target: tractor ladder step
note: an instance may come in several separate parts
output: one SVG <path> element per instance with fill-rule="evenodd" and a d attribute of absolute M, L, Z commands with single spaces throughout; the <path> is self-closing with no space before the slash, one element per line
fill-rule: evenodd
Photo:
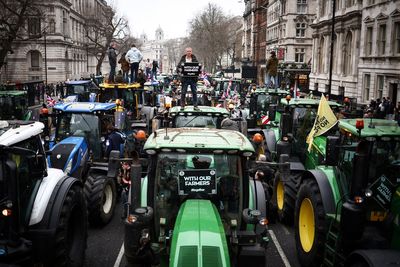
<path fill-rule="evenodd" d="M 340 236 L 340 225 L 337 221 L 333 220 L 332 220 L 330 225 L 329 230 L 325 244 L 324 258 L 323 265 L 324 266 L 334 267 L 339 266 L 344 266 L 345 257 L 340 253 L 340 248 L 338 248 Z"/>

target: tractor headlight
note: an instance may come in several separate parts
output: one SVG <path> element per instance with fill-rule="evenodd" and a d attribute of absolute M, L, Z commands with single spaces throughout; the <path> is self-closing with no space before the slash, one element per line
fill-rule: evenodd
<path fill-rule="evenodd" d="M 132 214 L 128 215 L 127 220 L 129 223 L 135 223 L 138 219 L 139 218 L 135 215 Z"/>
<path fill-rule="evenodd" d="M 64 172 L 66 175 L 70 174 L 70 173 L 72 169 L 72 160 L 73 159 L 69 160 L 66 168 L 65 168 Z"/>

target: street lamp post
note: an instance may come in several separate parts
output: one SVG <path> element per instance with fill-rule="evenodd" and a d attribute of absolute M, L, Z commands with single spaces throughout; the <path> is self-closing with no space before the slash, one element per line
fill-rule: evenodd
<path fill-rule="evenodd" d="M 330 43 L 331 41 L 330 50 L 330 58 L 329 73 L 328 90 L 328 94 L 330 97 L 331 91 L 332 81 L 333 63 L 333 59 L 334 43 L 334 39 L 335 35 L 334 30 L 335 18 L 336 0 L 333 0 L 332 7 L 331 34 L 331 38 Z"/>
<path fill-rule="evenodd" d="M 48 79 L 47 72 L 47 40 L 46 36 L 47 34 L 45 30 L 44 32 L 44 51 L 45 61 L 44 59 L 45 63 L 44 61 L 45 65 L 45 85 L 47 85 L 47 80 L 48 82 L 47 77 Z"/>

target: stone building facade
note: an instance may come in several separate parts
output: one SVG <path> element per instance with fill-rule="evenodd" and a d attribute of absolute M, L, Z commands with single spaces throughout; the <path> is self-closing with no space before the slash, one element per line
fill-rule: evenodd
<path fill-rule="evenodd" d="M 108 6 L 105 0 L 44 0 L 37 8 L 37 12 L 43 14 L 42 16 L 33 16 L 27 19 L 27 35 L 33 35 L 36 37 L 26 41 L 16 41 L 14 45 L 13 54 L 8 55 L 7 60 L 7 65 L 2 79 L 14 82 L 18 81 L 41 80 L 53 83 L 70 79 L 78 79 L 83 76 L 87 76 L 91 73 L 95 73 L 96 65 L 97 61 L 94 57 L 89 55 L 87 46 L 85 28 L 85 19 L 92 14 L 101 14 L 100 9 Z M 109 68 L 107 59 L 103 63 L 104 67 L 101 72 L 107 73 Z"/>
<path fill-rule="evenodd" d="M 367 0 L 369 1 L 363 1 L 362 8 L 362 14 L 360 48 L 360 55 L 358 63 L 358 67 L 357 80 L 358 78 L 356 98 L 362 103 L 366 103 L 373 99 L 382 99 L 382 97 L 388 97 L 396 103 L 400 101 L 400 1 Z"/>

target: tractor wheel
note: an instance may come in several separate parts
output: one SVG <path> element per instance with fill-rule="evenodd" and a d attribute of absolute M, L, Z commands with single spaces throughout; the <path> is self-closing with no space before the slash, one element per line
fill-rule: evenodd
<path fill-rule="evenodd" d="M 113 179 L 109 178 L 105 175 L 94 173 L 89 173 L 86 180 L 85 185 L 85 193 L 87 200 L 89 220 L 89 223 L 94 226 L 105 225 L 111 220 L 113 215 L 116 203 L 116 187 L 115 183 Z"/>
<path fill-rule="evenodd" d="M 56 230 L 55 245 L 55 250 L 54 261 L 48 266 L 72 266 L 77 267 L 83 265 L 86 246 L 88 225 L 87 221 L 86 202 L 83 192 L 80 186 L 74 185 L 69 189 L 61 209 L 58 225 Z"/>
<path fill-rule="evenodd" d="M 302 266 L 320 266 L 323 259 L 324 250 L 324 246 L 326 238 L 327 228 L 325 216 L 325 211 L 323 207 L 322 198 L 317 182 L 312 179 L 307 179 L 302 184 L 299 190 L 298 197 L 296 202 L 295 217 L 295 239 L 298 258 Z"/>
<path fill-rule="evenodd" d="M 287 180 L 288 181 L 282 181 L 280 173 L 277 173 L 274 180 L 273 203 L 275 207 L 278 218 L 282 223 L 289 225 L 293 224 L 294 212 L 296 197 L 300 180 L 301 173 L 291 173 Z"/>

